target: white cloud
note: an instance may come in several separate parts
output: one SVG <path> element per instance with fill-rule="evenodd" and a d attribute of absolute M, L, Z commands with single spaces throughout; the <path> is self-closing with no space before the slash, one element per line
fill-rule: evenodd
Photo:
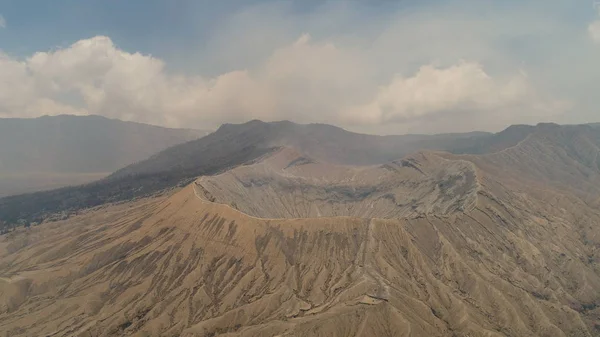
<path fill-rule="evenodd" d="M 588 32 L 590 37 L 594 42 L 599 43 L 600 43 L 600 18 L 599 18 L 588 25 Z M 598 11 L 598 15 L 600 16 L 600 5 L 596 6 Z"/>
<path fill-rule="evenodd" d="M 6 28 L 6 21 L 4 17 L 0 14 L 0 28 Z"/>
<path fill-rule="evenodd" d="M 597 20 L 589 25 L 588 30 L 589 33 L 591 38 L 597 43 L 600 43 L 600 20 Z"/>
<path fill-rule="evenodd" d="M 373 101 L 364 106 L 355 107 L 348 117 L 356 123 L 367 123 L 376 124 L 395 123 L 423 119 L 427 119 L 440 114 L 453 114 L 459 112 L 464 114 L 489 113 L 517 114 L 525 109 L 544 115 L 560 105 L 556 102 L 544 102 L 530 85 L 525 74 L 519 73 L 503 79 L 496 79 L 489 76 L 480 64 L 465 62 L 446 68 L 440 68 L 430 65 L 422 66 L 415 75 L 407 78 L 400 76 L 395 77 L 388 85 L 380 88 Z"/>
<path fill-rule="evenodd" d="M 214 38 L 227 46 L 211 44 L 208 52 L 209 58 L 226 58 L 224 63 L 217 62 L 217 66 L 242 67 L 252 69 L 263 62 L 267 50 L 270 54 L 283 44 L 284 36 L 289 41 L 296 39 L 303 32 L 309 32 L 314 38 L 312 43 L 328 42 L 346 55 L 359 59 L 361 76 L 359 82 L 353 84 L 363 87 L 359 99 L 348 99 L 356 105 L 366 105 L 372 101 L 361 96 L 373 98 L 379 87 L 386 86 L 396 77 L 412 77 L 424 66 L 430 65 L 441 70 L 460 64 L 461 60 L 479 64 L 489 77 L 502 84 L 511 78 L 518 78 L 521 68 L 528 73 L 527 84 L 532 93 L 528 96 L 538 102 L 529 104 L 536 109 L 515 107 L 512 111 L 501 110 L 481 110 L 478 118 L 467 118 L 455 123 L 451 120 L 441 121 L 445 115 L 466 115 L 465 111 L 427 114 L 428 123 L 416 124 L 409 121 L 382 126 L 368 126 L 368 131 L 388 133 L 463 130 L 487 128 L 497 130 L 511 123 L 536 123 L 540 121 L 553 121 L 561 123 L 577 123 L 597 120 L 598 99 L 594 87 L 600 75 L 600 67 L 596 67 L 600 50 L 582 38 L 582 22 L 577 20 L 565 20 L 564 13 L 587 13 L 590 9 L 572 2 L 553 1 L 547 2 L 508 2 L 498 6 L 465 0 L 458 0 L 392 10 L 395 6 L 385 6 L 386 11 L 373 14 L 372 8 L 353 2 L 331 2 L 308 15 L 293 15 L 285 8 L 265 16 L 263 9 L 247 11 L 222 24 Z M 346 108 L 347 101 L 338 101 L 338 108 Z M 366 130 L 364 126 L 348 126 L 359 131 Z"/>
<path fill-rule="evenodd" d="M 584 73 L 568 71 L 560 59 L 562 54 L 557 50 L 550 58 L 539 52 L 524 61 L 522 55 L 511 55 L 509 45 L 527 49 L 532 45 L 555 48 L 555 43 L 544 45 L 537 38 L 567 31 L 543 15 L 534 21 L 529 13 L 539 13 L 538 9 L 495 13 L 491 15 L 469 15 L 451 8 L 389 14 L 364 19 L 359 8 L 348 5 L 341 10 L 336 5 L 315 14 L 295 16 L 288 13 L 285 6 L 250 11 L 226 20 L 226 29 L 216 29 L 206 51 L 193 61 L 210 76 L 173 73 L 164 60 L 148 55 L 124 51 L 116 46 L 109 37 L 99 36 L 79 41 L 67 47 L 34 54 L 22 60 L 0 55 L 0 116 L 32 116 L 63 113 L 92 114 L 176 127 L 214 127 L 223 122 L 241 122 L 253 119 L 333 123 L 362 131 L 391 133 L 457 131 L 477 129 L 499 129 L 513 123 L 534 123 L 543 120 L 554 120 L 570 108 L 561 89 L 549 94 L 545 76 L 553 78 L 557 72 L 566 72 L 561 76 L 587 76 L 595 80 L 594 69 Z M 568 61 L 586 64 L 578 57 L 587 53 L 570 53 Z M 220 67 L 208 70 L 211 60 L 221 59 Z M 573 33 L 582 34 L 579 26 Z M 568 87 L 577 82 L 570 79 Z"/>
<path fill-rule="evenodd" d="M 464 62 L 447 68 L 423 65 L 413 77 L 395 76 L 390 83 L 382 85 L 373 79 L 371 63 L 359 52 L 338 47 L 331 43 L 313 42 L 308 34 L 304 34 L 288 45 L 278 49 L 256 69 L 231 71 L 209 79 L 198 76 L 173 75 L 166 71 L 164 62 L 152 56 L 126 52 L 117 48 L 108 37 L 101 36 L 79 41 L 69 47 L 49 52 L 38 52 L 21 62 L 3 55 L 0 59 L 0 116 L 29 116 L 66 113 L 79 114 L 94 114 L 171 126 L 214 126 L 224 122 L 240 122 L 254 118 L 269 120 L 290 119 L 302 122 L 323 122 L 348 125 L 402 123 L 428 118 L 434 118 L 437 114 L 457 112 L 495 113 L 506 110 L 551 111 L 552 102 L 541 100 L 525 76 L 518 74 L 504 78 L 492 78 L 480 64 Z"/>

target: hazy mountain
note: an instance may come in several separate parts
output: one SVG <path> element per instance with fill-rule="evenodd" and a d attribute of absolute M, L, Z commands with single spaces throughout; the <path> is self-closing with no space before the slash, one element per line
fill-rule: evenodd
<path fill-rule="evenodd" d="M 131 122 L 127 122 L 96 116 L 77 116 L 63 115 L 52 117 L 48 116 L 32 119 L 18 119 L 6 118 L 0 119 L 0 195 L 6 195 L 87 182 L 100 178 L 118 169 L 146 158 L 173 145 L 196 139 L 206 134 L 205 130 L 171 129 Z"/>
<path fill-rule="evenodd" d="M 110 202 L 121 201 L 147 195 L 190 182 L 197 176 L 214 174 L 256 159 L 281 147 L 292 147 L 319 161 L 349 165 L 382 164 L 423 149 L 440 150 L 460 154 L 481 154 L 498 152 L 515 146 L 533 134 L 541 133 L 549 125 L 543 124 L 535 126 L 512 126 L 501 132 L 493 134 L 479 132 L 463 134 L 385 136 L 368 135 L 353 133 L 334 126 L 319 124 L 299 125 L 288 121 L 267 123 L 255 120 L 244 124 L 225 124 L 215 132 L 197 140 L 174 146 L 144 160 L 119 170 L 105 179 L 87 185 L 0 199 L 0 219 L 10 222 L 25 219 L 38 221 L 49 214 L 65 211 L 69 212 Z M 589 126 L 572 126 L 593 134 L 600 130 Z M 559 131 L 570 126 L 557 126 Z"/>
<path fill-rule="evenodd" d="M 7 221 L 15 221 L 19 219 L 39 220 L 47 214 L 64 211 L 71 211 L 115 201 L 128 200 L 135 197 L 146 195 L 176 186 L 182 182 L 188 182 L 200 175 L 213 174 L 255 159 L 280 147 L 285 146 L 293 147 L 308 154 L 317 159 L 335 163 L 348 164 L 369 164 L 384 163 L 420 149 L 448 150 L 470 146 L 475 142 L 492 135 L 486 133 L 478 132 L 463 134 L 386 136 L 365 135 L 350 132 L 334 126 L 319 124 L 300 125 L 288 121 L 268 123 L 255 120 L 244 124 L 225 124 L 215 132 L 197 140 L 174 146 L 144 160 L 117 171 L 106 179 L 83 186 L 73 187 L 21 196 L 0 199 L 0 219 Z"/>
<path fill-rule="evenodd" d="M 284 146 L 295 148 L 317 159 L 322 159 L 333 163 L 359 165 L 377 164 L 393 160 L 420 149 L 431 149 L 448 150 L 457 147 L 462 148 L 466 144 L 472 144 L 479 139 L 488 137 L 492 134 L 480 132 L 462 134 L 382 136 L 353 133 L 338 127 L 324 124 L 298 124 L 287 121 L 267 123 L 255 120 L 244 124 L 225 124 L 214 133 L 204 138 L 168 149 L 146 160 L 129 166 L 113 174 L 111 178 L 192 168 L 197 167 L 217 153 L 223 154 L 234 149 L 249 147 L 266 149 Z"/>
<path fill-rule="evenodd" d="M 229 145 L 219 149 L 239 154 L 245 142 L 251 142 L 253 151 L 270 146 L 278 147 L 234 167 L 232 158 L 216 175 L 204 175 L 182 188 L 159 196 L 93 209 L 65 220 L 15 231 L 0 237 L 0 330 L 11 336 L 307 336 L 406 336 L 417 337 L 490 336 L 600 336 L 600 131 L 589 125 L 569 126 L 542 124 L 530 127 L 513 127 L 470 144 L 459 139 L 458 154 L 436 151 L 420 151 L 389 162 L 364 166 L 348 165 L 345 145 L 332 141 L 327 147 L 342 152 L 330 159 L 308 139 L 284 137 L 273 143 L 272 124 L 256 124 L 252 126 L 227 126 L 218 132 Z M 376 162 L 391 154 L 389 148 L 369 145 L 361 149 L 380 153 L 357 153 L 357 161 Z M 149 174 L 165 165 L 165 151 L 136 169 Z M 281 146 L 281 140 L 303 142 L 302 149 Z M 206 145 L 199 153 L 207 157 L 221 159 Z M 170 171 L 190 168 L 193 161 L 184 161 L 184 166 L 168 165 Z"/>
<path fill-rule="evenodd" d="M 600 129 L 587 125 L 561 125 L 547 123 L 539 124 L 531 130 L 530 134 L 516 145 L 507 149 L 471 159 L 488 170 L 503 176 L 529 180 L 544 187 L 551 186 L 572 192 L 585 199 L 594 200 L 599 192 L 598 185 L 600 177 Z"/>

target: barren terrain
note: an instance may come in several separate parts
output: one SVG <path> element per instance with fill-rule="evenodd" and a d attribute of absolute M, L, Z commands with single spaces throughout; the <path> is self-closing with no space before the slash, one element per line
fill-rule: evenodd
<path fill-rule="evenodd" d="M 200 178 L 195 184 L 200 196 L 207 200 L 227 204 L 249 215 L 264 218 L 304 218 L 342 216 L 366 218 L 395 218 L 427 213 L 443 215 L 473 207 L 479 187 L 474 166 L 471 162 L 460 160 L 449 161 L 434 154 L 421 153 L 382 165 L 370 166 L 345 166 L 321 163 L 292 149 L 285 148 L 256 164 L 241 166 L 220 175 Z"/>
<path fill-rule="evenodd" d="M 16 231 L 0 238 L 0 336 L 480 336 L 600 336 L 600 231 L 598 146 L 586 134 L 582 138 L 549 136 L 545 131 L 501 151 L 482 155 L 459 155 L 423 151 L 379 166 L 343 166 L 316 160 L 297 150 L 284 148 L 216 176 L 205 176 L 171 194 L 86 211 L 72 218 Z"/>

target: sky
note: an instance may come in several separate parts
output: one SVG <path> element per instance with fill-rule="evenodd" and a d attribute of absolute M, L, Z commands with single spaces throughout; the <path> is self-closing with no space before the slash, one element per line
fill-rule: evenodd
<path fill-rule="evenodd" d="M 335 124 L 354 131 L 381 134 L 498 131 L 512 124 L 535 124 L 539 122 L 576 123 L 600 122 L 600 3 L 584 0 L 515 1 L 467 0 L 278 1 L 272 0 L 221 1 L 97 0 L 0 0 L 0 117 L 30 118 L 45 115 L 92 114 L 171 127 L 213 129 L 224 123 L 240 123 L 253 119 Z"/>

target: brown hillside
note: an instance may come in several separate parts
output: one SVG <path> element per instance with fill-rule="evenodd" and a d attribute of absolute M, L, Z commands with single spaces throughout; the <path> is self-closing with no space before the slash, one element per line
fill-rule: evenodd
<path fill-rule="evenodd" d="M 413 155 L 386 165 L 363 167 L 331 166 L 288 149 L 215 177 L 205 177 L 171 195 L 106 207 L 62 221 L 15 232 L 0 238 L 0 336 L 417 336 L 598 336 L 600 332 L 600 227 L 600 210 L 587 201 L 599 185 L 590 177 L 585 199 L 577 185 L 570 191 L 545 181 L 567 174 L 559 164 L 552 170 L 528 174 L 532 164 L 512 158 L 534 158 L 533 153 L 517 157 L 528 143 L 524 141 L 498 154 L 478 156 L 425 153 Z M 416 207 L 391 206 L 391 193 L 399 204 L 416 199 Z M 365 192 L 347 191 L 348 186 Z"/>

